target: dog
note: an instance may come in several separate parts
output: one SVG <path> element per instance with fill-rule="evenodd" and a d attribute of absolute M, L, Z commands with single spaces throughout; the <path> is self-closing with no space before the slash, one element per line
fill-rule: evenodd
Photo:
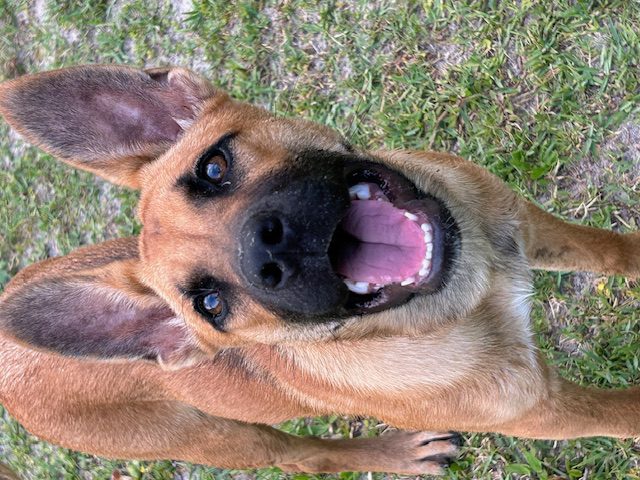
<path fill-rule="evenodd" d="M 531 269 L 592 271 L 640 277 L 640 232 L 621 234 L 564 222 L 518 196 L 492 174 L 470 162 L 449 154 L 408 151 L 363 152 L 330 128 L 302 120 L 276 117 L 263 109 L 233 100 L 199 75 L 181 68 L 138 69 L 121 66 L 80 66 L 17 78 L 0 84 L 0 114 L 29 141 L 71 165 L 141 192 L 137 213 L 143 228 L 139 237 L 112 240 L 38 263 L 21 271 L 7 286 L 0 301 L 0 401 L 29 431 L 50 442 L 97 455 L 127 459 L 173 459 L 228 468 L 280 467 L 284 471 L 327 472 L 352 471 L 440 474 L 461 443 L 452 431 L 495 432 L 529 438 L 562 439 L 600 435 L 622 438 L 640 436 L 640 388 L 605 390 L 581 387 L 561 378 L 544 360 L 533 342 L 530 321 Z M 293 417 L 334 414 L 374 416 L 399 429 L 374 438 L 331 440 L 292 436 L 269 426 Z"/>

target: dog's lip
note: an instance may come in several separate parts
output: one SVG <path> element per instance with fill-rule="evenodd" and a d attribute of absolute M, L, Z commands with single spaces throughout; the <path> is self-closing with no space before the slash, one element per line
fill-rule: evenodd
<path fill-rule="evenodd" d="M 368 293 L 356 293 L 351 285 L 348 298 L 344 307 L 348 313 L 362 314 L 385 310 L 404 303 L 416 295 L 428 294 L 438 291 L 443 285 L 451 263 L 447 257 L 452 255 L 452 249 L 445 245 L 445 239 L 450 233 L 446 231 L 452 223 L 449 212 L 440 200 L 421 190 L 402 174 L 381 164 L 365 160 L 350 162 L 345 168 L 346 188 L 358 187 L 365 183 L 371 183 L 379 187 L 381 194 L 397 209 L 401 209 L 420 226 L 428 225 L 433 244 L 432 258 L 428 273 L 422 277 L 416 274 L 414 282 L 395 282 L 380 286 L 369 285 Z M 337 224 L 335 231 L 339 230 L 341 220 Z"/>

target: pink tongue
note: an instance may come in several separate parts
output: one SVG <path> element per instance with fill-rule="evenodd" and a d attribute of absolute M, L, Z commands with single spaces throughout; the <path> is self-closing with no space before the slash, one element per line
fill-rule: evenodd
<path fill-rule="evenodd" d="M 426 251 L 422 230 L 419 225 L 404 216 L 404 211 L 397 208 L 390 202 L 373 200 L 354 200 L 341 224 L 342 229 L 358 240 L 352 251 L 341 259 L 336 266 L 338 273 L 354 281 L 363 281 L 383 285 L 402 281 L 418 272 Z"/>

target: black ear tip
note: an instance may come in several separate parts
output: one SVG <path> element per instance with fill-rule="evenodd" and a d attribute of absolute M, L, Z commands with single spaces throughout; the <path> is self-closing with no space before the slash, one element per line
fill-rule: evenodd
<path fill-rule="evenodd" d="M 456 432 L 451 432 L 452 436 L 449 440 L 449 442 L 456 446 L 461 447 L 464 443 L 464 439 L 460 433 Z"/>

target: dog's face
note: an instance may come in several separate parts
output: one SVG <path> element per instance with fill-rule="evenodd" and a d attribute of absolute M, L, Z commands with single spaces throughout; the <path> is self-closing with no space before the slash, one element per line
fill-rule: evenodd
<path fill-rule="evenodd" d="M 158 95 L 175 122 L 146 124 L 144 116 L 162 116 L 164 107 L 140 105 L 157 99 L 128 98 L 118 106 L 118 92 L 145 89 L 139 85 L 125 85 L 96 96 L 96 89 L 114 80 L 100 77 L 78 96 L 90 96 L 94 110 L 115 101 L 107 116 L 88 113 L 83 121 L 92 125 L 89 138 L 69 138 L 73 124 L 49 140 L 16 111 L 17 95 L 4 102 L 4 114 L 41 146 L 78 166 L 142 190 L 138 214 L 143 225 L 135 274 L 181 317 L 204 349 L 255 342 L 267 343 L 427 331 L 445 319 L 467 314 L 490 292 L 491 282 L 502 266 L 520 258 L 511 217 L 494 208 L 489 180 L 477 186 L 466 170 L 456 168 L 446 156 L 425 159 L 400 153 L 372 155 L 353 149 L 337 132 L 306 121 L 277 118 L 260 108 L 237 102 L 188 73 L 150 72 L 151 80 L 174 89 Z M 72 150 L 86 141 L 95 159 L 88 161 Z M 104 127 L 110 116 L 124 114 L 120 127 Z M 82 72 L 82 89 L 94 73 Z M 52 99 L 45 109 L 56 110 Z M 117 161 L 106 161 L 118 151 Z"/>
<path fill-rule="evenodd" d="M 441 320 L 469 311 L 488 289 L 488 272 L 493 250 L 480 228 L 483 216 L 492 221 L 481 203 L 465 203 L 474 186 L 466 185 L 465 178 L 450 179 L 455 172 L 440 173 L 446 166 L 417 161 L 396 161 L 355 151 L 339 134 L 325 127 L 305 121 L 277 118 L 260 108 L 226 99 L 217 99 L 167 154 L 145 167 L 141 179 L 139 215 L 143 225 L 139 248 L 148 283 L 180 312 L 205 342 L 215 344 L 257 341 L 269 343 L 383 333 L 405 333 L 413 329 L 430 329 Z M 461 228 L 474 238 L 464 243 Z"/>

